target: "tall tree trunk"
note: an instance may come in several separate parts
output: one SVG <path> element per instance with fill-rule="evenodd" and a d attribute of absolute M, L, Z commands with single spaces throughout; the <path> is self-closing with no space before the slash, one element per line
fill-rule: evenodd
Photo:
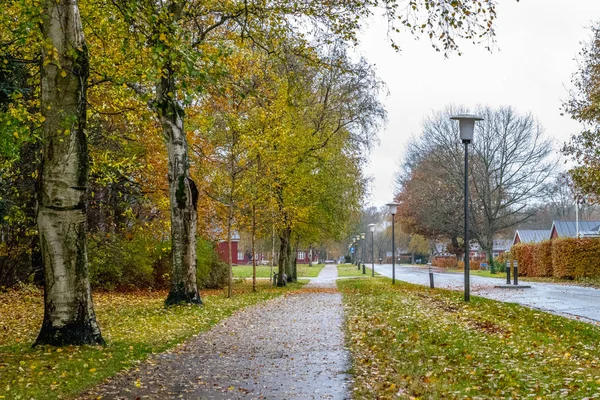
<path fill-rule="evenodd" d="M 309 267 L 312 267 L 313 265 L 313 251 L 312 244 L 310 244 L 309 247 L 309 253 L 308 251 L 309 259 Z"/>
<path fill-rule="evenodd" d="M 170 66 L 166 64 L 165 69 L 168 73 L 160 81 L 156 88 L 157 108 L 167 146 L 168 156 L 168 170 L 171 217 L 172 261 L 172 274 L 170 291 L 165 301 L 167 305 L 182 303 L 202 304 L 197 286 L 196 275 L 196 235 L 198 190 L 190 175 L 189 166 L 188 146 L 184 129 L 184 111 L 173 96 L 175 92 L 174 81 Z"/>
<path fill-rule="evenodd" d="M 88 271 L 86 233 L 88 158 L 86 134 L 86 102 L 89 59 L 76 0 L 47 0 L 43 3 L 44 13 L 42 33 L 47 43 L 57 52 L 58 60 L 45 47 L 42 53 L 41 80 L 41 107 L 43 118 L 43 155 L 40 193 L 37 218 L 42 256 L 45 270 L 44 319 L 35 344 L 67 345 L 98 344 L 104 343 L 94 312 Z"/>
<path fill-rule="evenodd" d="M 256 209 L 254 204 L 253 203 L 252 210 L 252 232 L 251 239 L 252 255 L 253 265 L 252 288 L 255 293 L 256 290 L 256 254 L 255 244 L 256 226 Z"/>
<path fill-rule="evenodd" d="M 232 263 L 232 232 L 233 210 L 233 202 L 231 198 L 230 200 L 229 211 L 227 221 L 227 229 L 228 251 L 228 298 L 232 298 L 232 286 L 233 282 Z"/>
<path fill-rule="evenodd" d="M 287 227 L 279 233 L 280 242 L 279 263 L 277 287 L 285 286 L 285 282 L 282 275 L 286 274 L 291 256 L 291 228 Z"/>

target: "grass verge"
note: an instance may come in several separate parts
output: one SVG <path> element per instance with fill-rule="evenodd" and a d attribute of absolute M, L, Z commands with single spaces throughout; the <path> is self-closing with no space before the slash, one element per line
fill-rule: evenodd
<path fill-rule="evenodd" d="M 578 286 L 600 288 L 600 277 L 583 277 L 572 279 L 564 279 L 552 277 L 527 277 L 519 276 L 519 281 L 549 283 L 553 283 L 567 285 L 574 285 Z M 499 272 L 495 274 L 492 274 L 488 271 L 480 270 L 470 270 L 471 275 L 475 275 L 484 277 L 497 278 L 506 280 L 506 272 Z M 462 273 L 464 270 L 453 269 L 448 272 Z M 511 282 L 514 278 L 511 274 Z"/>
<path fill-rule="evenodd" d="M 167 292 L 105 293 L 94 293 L 96 313 L 107 345 L 57 348 L 47 346 L 32 348 L 43 317 L 43 294 L 37 288 L 0 293 L 0 399 L 41 399 L 70 398 L 124 369 L 129 368 L 152 353 L 164 351 L 209 328 L 239 309 L 299 288 L 302 284 L 290 284 L 285 288 L 271 288 L 268 282 L 259 282 L 259 292 L 252 293 L 250 283 L 242 283 L 234 285 L 234 297 L 228 300 L 223 291 L 202 291 L 204 306 L 179 306 L 167 308 L 162 306 Z"/>
<path fill-rule="evenodd" d="M 353 264 L 339 264 L 337 267 L 338 277 L 346 277 L 371 276 L 371 266 L 369 265 L 366 266 L 366 274 L 362 274 L 362 265 L 360 270 L 358 270 L 357 266 Z M 376 271 L 374 275 L 379 275 Z"/>
<path fill-rule="evenodd" d="M 313 266 L 309 267 L 308 264 L 297 264 L 297 274 L 298 278 L 305 277 L 316 277 L 323 268 L 325 264 L 313 264 Z M 252 265 L 239 265 L 233 267 L 233 274 L 235 278 L 252 278 L 253 269 Z M 257 266 L 257 272 L 256 276 L 260 278 L 269 278 L 271 275 L 271 266 Z M 277 274 L 278 266 L 273 267 L 273 272 Z"/>
<path fill-rule="evenodd" d="M 377 278 L 366 280 L 338 280 L 338 286 L 343 295 L 347 321 L 347 342 L 353 356 L 354 398 L 383 399 L 403 398 L 448 399 L 531 398 L 535 399 L 560 398 L 596 398 L 600 396 L 600 329 L 596 326 L 533 310 L 516 305 L 475 297 L 467 304 L 461 300 L 462 293 L 443 290 L 434 290 L 401 282 L 392 286 L 389 279 Z"/>

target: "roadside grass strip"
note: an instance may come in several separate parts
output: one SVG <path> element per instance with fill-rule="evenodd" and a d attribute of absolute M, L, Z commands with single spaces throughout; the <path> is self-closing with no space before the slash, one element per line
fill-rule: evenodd
<path fill-rule="evenodd" d="M 371 277 L 371 264 L 366 264 L 366 272 L 364 275 L 362 272 L 362 265 L 360 270 L 358 270 L 357 266 L 353 264 L 341 264 L 337 266 L 338 273 L 338 277 Z M 379 275 L 376 271 L 375 273 L 376 276 Z"/>
<path fill-rule="evenodd" d="M 42 399 L 71 398 L 122 370 L 129 368 L 152 353 L 162 352 L 211 327 L 240 309 L 291 291 L 296 291 L 302 287 L 302 283 L 290 284 L 284 288 L 273 288 L 267 282 L 258 282 L 258 291 L 253 293 L 251 282 L 235 284 L 233 298 L 227 299 L 223 290 L 202 291 L 203 307 L 183 305 L 165 308 L 164 301 L 167 293 L 163 291 L 124 293 L 93 293 L 97 317 L 103 336 L 107 342 L 107 346 L 53 347 L 49 346 L 31 347 L 40 328 L 43 316 L 43 292 L 37 289 L 13 290 L 0 294 L 0 399 Z"/>
<path fill-rule="evenodd" d="M 297 264 L 297 274 L 298 278 L 303 277 L 317 277 L 320 271 L 324 268 L 325 264 L 314 264 L 310 267 L 306 264 Z M 252 265 L 240 265 L 236 266 L 233 266 L 233 274 L 235 278 L 251 278 L 253 273 L 253 269 Z M 257 266 L 257 271 L 256 276 L 260 278 L 271 278 L 271 266 Z M 274 274 L 278 272 L 278 267 L 274 266 L 272 270 Z"/>
<path fill-rule="evenodd" d="M 596 326 L 511 304 L 475 297 L 467 304 L 462 299 L 462 293 L 438 289 L 434 290 L 398 281 L 394 287 L 386 277 L 366 280 L 338 280 L 337 284 L 343 295 L 346 316 L 347 344 L 352 354 L 354 382 L 353 395 L 355 399 L 494 399 L 517 398 L 550 399 L 567 398 L 571 399 L 600 398 L 600 329 Z"/>

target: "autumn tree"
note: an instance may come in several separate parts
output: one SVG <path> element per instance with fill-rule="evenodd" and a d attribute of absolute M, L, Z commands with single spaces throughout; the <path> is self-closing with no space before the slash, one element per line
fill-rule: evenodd
<path fill-rule="evenodd" d="M 570 98 L 564 105 L 565 111 L 575 120 L 582 123 L 584 127 L 582 131 L 572 136 L 569 142 L 564 145 L 562 151 L 577 164 L 569 172 L 578 191 L 587 196 L 596 203 L 600 197 L 600 154 L 598 150 L 600 146 L 600 114 L 598 106 L 600 97 L 600 23 L 596 23 L 592 28 L 591 39 L 584 46 L 579 55 L 579 70 L 573 75 L 572 82 L 574 87 L 570 93 Z"/>
<path fill-rule="evenodd" d="M 553 175 L 556 163 L 550 159 L 552 149 L 551 142 L 544 138 L 543 130 L 533 116 L 518 114 L 512 107 L 503 107 L 496 109 L 489 107 L 480 107 L 474 112 L 484 118 L 477 126 L 470 156 L 471 201 L 470 201 L 473 235 L 492 262 L 493 239 L 497 234 L 526 221 L 533 215 L 529 206 L 545 195 L 545 186 Z M 424 120 L 422 135 L 409 145 L 405 166 L 408 173 L 404 179 L 400 178 L 401 188 L 398 198 L 403 200 L 413 182 L 411 173 L 428 164 L 428 172 L 420 178 L 437 189 L 438 194 L 448 193 L 444 198 L 451 197 L 456 205 L 462 197 L 464 168 L 462 162 L 463 154 L 458 136 L 458 125 L 450 121 L 450 116 L 463 111 L 450 107 Z M 426 203 L 422 203 L 420 213 L 437 213 L 435 208 L 425 208 Z M 461 218 L 460 207 L 456 207 L 455 217 Z M 416 226 L 420 226 L 420 219 L 412 219 Z M 442 214 L 453 217 L 448 211 Z M 429 203 L 437 201 L 430 198 Z M 435 223 L 429 226 L 435 228 Z"/>

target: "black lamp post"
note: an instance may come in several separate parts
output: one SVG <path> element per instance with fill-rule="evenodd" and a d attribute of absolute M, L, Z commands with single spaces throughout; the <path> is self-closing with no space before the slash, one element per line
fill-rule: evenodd
<path fill-rule="evenodd" d="M 365 242 L 365 237 L 366 239 L 365 233 L 361 233 L 362 247 L 361 253 L 362 257 L 361 256 L 362 262 L 362 273 L 364 274 L 366 273 L 365 266 L 366 259 Z"/>
<path fill-rule="evenodd" d="M 356 256 L 357 258 L 356 249 L 356 239 L 354 238 L 352 239 L 352 243 L 351 245 L 353 250 L 352 253 L 352 263 L 355 264 L 356 262 Z"/>
<path fill-rule="evenodd" d="M 374 277 L 374 239 L 375 223 L 374 225 L 373 223 L 368 225 L 369 229 L 371 233 L 371 252 L 372 270 L 372 277 Z"/>
<path fill-rule="evenodd" d="M 400 204 L 393 202 L 392 203 L 388 203 L 387 206 L 389 207 L 389 211 L 392 216 L 392 284 L 395 284 L 395 215 L 397 211 L 397 206 Z"/>
<path fill-rule="evenodd" d="M 462 114 L 451 117 L 452 120 L 458 120 L 460 129 L 460 138 L 465 147 L 464 176 L 464 245 L 465 249 L 464 268 L 464 300 L 468 302 L 470 299 L 470 270 L 469 265 L 470 257 L 469 234 L 469 228 L 468 223 L 469 219 L 468 208 L 468 197 L 469 193 L 468 182 L 468 146 L 473 139 L 475 121 L 481 121 L 483 119 L 474 115 L 466 114 Z"/>
<path fill-rule="evenodd" d="M 360 259 L 358 256 L 359 247 L 360 239 L 360 235 L 356 235 L 355 240 L 356 246 L 355 244 L 355 249 L 356 257 L 355 262 L 357 266 L 357 269 L 360 270 Z"/>

